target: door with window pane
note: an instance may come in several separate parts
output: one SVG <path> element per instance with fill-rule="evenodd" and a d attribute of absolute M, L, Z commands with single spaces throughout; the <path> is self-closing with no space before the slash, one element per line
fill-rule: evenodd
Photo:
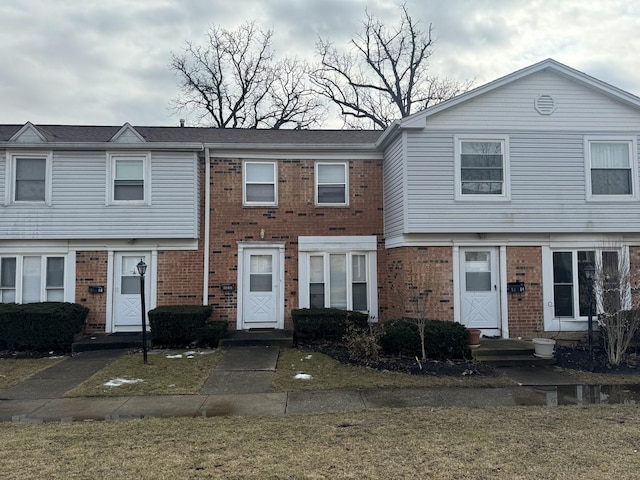
<path fill-rule="evenodd" d="M 142 320 L 140 286 L 140 276 L 137 271 L 136 265 L 142 260 L 148 265 L 150 264 L 150 255 L 145 252 L 139 253 L 116 253 L 114 257 L 113 302 L 113 313 L 112 332 L 142 332 Z M 150 306 L 150 292 L 151 280 L 149 276 L 150 271 L 148 267 L 145 279 L 145 300 L 146 306 Z"/>
<path fill-rule="evenodd" d="M 283 328 L 283 319 L 279 306 L 281 302 L 280 259 L 279 249 L 271 249 L 257 248 L 243 250 L 242 285 L 242 314 L 241 329 L 262 328 Z"/>
<path fill-rule="evenodd" d="M 498 252 L 496 248 L 465 248 L 460 250 L 460 275 L 461 297 L 461 322 L 468 328 L 484 329 L 484 333 L 497 334 L 501 326 L 500 311 L 499 307 L 500 303 L 498 275 Z"/>

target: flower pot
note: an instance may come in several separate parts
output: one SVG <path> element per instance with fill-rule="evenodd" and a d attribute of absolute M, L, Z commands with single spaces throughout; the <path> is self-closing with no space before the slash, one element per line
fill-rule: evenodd
<path fill-rule="evenodd" d="M 481 333 L 482 333 L 480 329 L 469 329 L 469 346 L 472 348 L 476 348 L 480 346 L 480 341 Z"/>
<path fill-rule="evenodd" d="M 553 358 L 554 354 L 554 348 L 556 341 L 552 339 L 542 338 L 535 338 L 532 340 L 534 345 L 535 351 L 534 356 L 541 358 Z"/>

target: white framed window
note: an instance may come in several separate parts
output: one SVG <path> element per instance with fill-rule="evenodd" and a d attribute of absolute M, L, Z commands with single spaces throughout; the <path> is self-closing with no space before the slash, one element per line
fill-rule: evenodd
<path fill-rule="evenodd" d="M 8 153 L 7 160 L 7 186 L 6 190 L 7 194 L 6 203 L 9 204 L 33 203 L 50 204 L 51 178 L 51 153 L 16 153 Z"/>
<path fill-rule="evenodd" d="M 455 176 L 456 200 L 470 199 L 474 200 L 506 200 L 510 198 L 509 148 L 508 137 L 482 136 L 475 136 L 471 137 L 455 137 Z"/>
<path fill-rule="evenodd" d="M 373 317 L 377 317 L 377 279 L 376 236 L 369 237 L 299 237 L 299 263 L 300 283 L 299 308 L 334 308 L 367 312 Z"/>
<path fill-rule="evenodd" d="M 109 164 L 109 170 L 107 191 L 109 192 L 108 204 L 133 204 L 150 203 L 150 183 L 149 179 L 150 159 L 150 154 L 141 154 L 111 153 L 108 160 Z"/>
<path fill-rule="evenodd" d="M 246 206 L 270 206 L 277 205 L 278 196 L 277 187 L 277 162 L 273 161 L 243 161 L 243 204 Z"/>
<path fill-rule="evenodd" d="M 586 165 L 586 175 L 587 199 L 592 200 L 634 200 L 638 198 L 638 191 L 635 154 L 637 150 L 635 139 L 629 138 L 585 137 Z"/>
<path fill-rule="evenodd" d="M 30 303 L 46 301 L 55 301 L 60 302 L 65 300 L 65 257 L 53 255 L 2 255 L 0 259 L 0 302 L 5 303 Z"/>
<path fill-rule="evenodd" d="M 349 202 L 348 162 L 315 162 L 315 204 L 318 206 L 348 206 Z"/>
<path fill-rule="evenodd" d="M 589 301 L 588 282 L 585 272 L 585 266 L 591 265 L 602 273 L 604 283 L 609 279 L 618 279 L 619 268 L 627 269 L 628 265 L 620 265 L 620 262 L 628 262 L 628 255 L 617 248 L 567 249 L 552 250 L 551 257 L 553 281 L 553 317 L 557 319 L 583 321 L 588 320 L 589 308 Z M 598 309 L 595 305 L 606 305 L 610 307 L 617 304 L 617 308 L 628 306 L 621 305 L 622 297 L 618 284 L 609 289 L 606 284 L 600 289 L 594 289 L 594 295 L 610 296 L 606 298 L 593 298 L 591 314 L 595 317 Z"/>

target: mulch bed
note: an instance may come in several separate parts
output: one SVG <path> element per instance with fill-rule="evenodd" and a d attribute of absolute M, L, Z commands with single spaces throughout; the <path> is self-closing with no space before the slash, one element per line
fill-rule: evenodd
<path fill-rule="evenodd" d="M 446 376 L 480 376 L 489 377 L 498 375 L 493 367 L 470 360 L 463 359 L 439 361 L 435 360 L 428 360 L 422 363 L 415 358 L 381 355 L 377 362 L 362 362 L 350 358 L 348 351 L 342 344 L 331 342 L 322 342 L 318 343 L 306 343 L 298 347 L 304 350 L 321 353 L 327 355 L 344 364 L 364 366 L 382 371 L 389 371 L 421 375 Z"/>
<path fill-rule="evenodd" d="M 569 369 L 585 371 L 591 371 L 595 373 L 636 374 L 640 374 L 640 349 L 631 347 L 628 353 L 626 362 L 618 366 L 610 366 L 604 348 L 596 347 L 593 350 L 593 362 L 590 358 L 588 347 L 584 346 L 573 347 L 557 346 L 555 350 L 556 366 Z"/>

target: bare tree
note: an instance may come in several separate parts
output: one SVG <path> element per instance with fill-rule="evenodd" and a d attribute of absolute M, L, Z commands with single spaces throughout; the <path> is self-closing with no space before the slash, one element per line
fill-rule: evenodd
<path fill-rule="evenodd" d="M 273 30 L 263 31 L 253 22 L 241 25 L 235 32 L 212 26 L 208 33 L 208 40 L 204 46 L 188 42 L 183 54 L 172 54 L 170 67 L 178 76 L 181 95 L 173 101 L 175 111 L 189 110 L 196 113 L 199 121 L 220 128 L 271 128 L 276 129 L 288 126 L 307 128 L 321 123 L 324 115 L 323 107 L 317 96 L 309 87 L 308 75 L 309 67 L 306 62 L 296 59 L 286 59 L 276 62 L 272 46 Z"/>
<path fill-rule="evenodd" d="M 602 251 L 602 258 L 596 258 L 595 273 L 593 281 L 593 287 L 598 318 L 598 324 L 603 335 L 604 345 L 610 365 L 620 365 L 625 359 L 629 346 L 640 327 L 640 293 L 637 275 L 633 274 L 629 264 L 629 256 L 625 247 L 613 248 L 609 247 Z"/>
<path fill-rule="evenodd" d="M 429 59 L 433 52 L 432 24 L 425 30 L 420 29 L 420 21 L 414 21 L 408 12 L 406 4 L 402 4 L 400 23 L 396 28 L 389 29 L 381 20 L 366 12 L 363 31 L 350 41 L 355 53 L 341 53 L 330 42 L 320 39 L 317 45 L 317 52 L 321 59 L 320 64 L 310 75 L 319 93 L 337 105 L 346 124 L 354 128 L 370 127 L 384 129 L 395 120 L 464 92 L 471 86 L 472 82 L 459 83 L 447 78 L 442 79 L 429 73 Z"/>

